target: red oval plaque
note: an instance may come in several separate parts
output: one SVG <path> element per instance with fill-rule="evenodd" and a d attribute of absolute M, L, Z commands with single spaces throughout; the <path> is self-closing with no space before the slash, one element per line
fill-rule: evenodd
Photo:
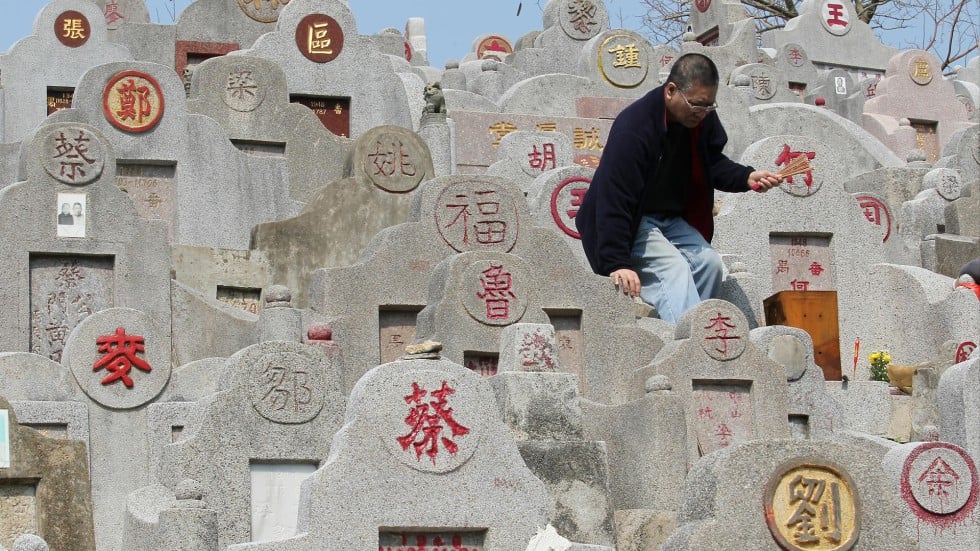
<path fill-rule="evenodd" d="M 157 125 L 164 111 L 164 98 L 160 87 L 156 80 L 148 74 L 137 71 L 123 71 L 110 78 L 103 91 L 103 107 L 106 118 L 112 125 L 123 131 L 135 133 L 148 131 Z"/>

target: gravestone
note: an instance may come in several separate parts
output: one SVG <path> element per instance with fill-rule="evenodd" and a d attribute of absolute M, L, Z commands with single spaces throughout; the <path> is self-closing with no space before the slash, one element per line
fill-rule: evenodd
<path fill-rule="evenodd" d="M 819 101 L 823 102 L 822 107 L 831 110 L 854 123 L 861 125 L 864 104 L 866 100 L 865 90 L 843 69 L 835 68 L 824 73 L 818 78 L 814 79 L 813 85 L 807 92 L 805 98 L 808 103 L 814 104 Z"/>
<path fill-rule="evenodd" d="M 4 81 L 0 93 L 0 142 L 10 143 L 29 139 L 32 129 L 53 112 L 70 107 L 77 82 L 86 71 L 99 64 L 132 59 L 132 55 L 126 47 L 108 42 L 105 20 L 95 3 L 70 0 L 57 0 L 45 5 L 34 21 L 33 34 L 20 40 L 5 54 L 0 56 L 0 73 Z M 37 52 L 46 52 L 41 57 Z"/>
<path fill-rule="evenodd" d="M 961 550 L 976 549 L 980 544 L 980 525 L 976 514 L 977 502 L 980 495 L 980 479 L 974 459 L 961 447 L 945 442 L 928 442 L 903 444 L 892 448 L 885 456 L 882 466 L 893 485 L 893 492 L 900 498 L 901 524 L 908 536 L 916 539 L 922 549 L 942 549 Z"/>
<path fill-rule="evenodd" d="M 944 146 L 954 133 L 971 125 L 965 107 L 956 99 L 952 83 L 941 76 L 942 72 L 939 61 L 933 54 L 920 50 L 910 50 L 893 55 L 889 60 L 885 78 L 877 84 L 875 95 L 866 102 L 864 112 L 864 127 L 899 156 L 904 156 L 913 149 L 922 149 L 926 154 L 926 160 L 933 164 L 937 161 Z M 902 119 L 908 119 L 913 132 L 903 131 Z"/>
<path fill-rule="evenodd" d="M 803 98 L 816 84 L 819 76 L 817 71 L 804 48 L 798 44 L 792 43 L 786 43 L 778 50 L 775 60 L 775 65 L 786 77 L 789 89 Z"/>
<path fill-rule="evenodd" d="M 684 504 L 679 520 L 680 526 L 660 549 L 666 550 L 727 550 L 735 540 L 748 549 L 843 549 L 856 547 L 879 550 L 910 550 L 919 548 L 913 538 L 894 529 L 901 520 L 898 501 L 881 467 L 880 455 L 855 444 L 772 439 L 745 443 L 706 457 L 695 465 L 686 481 Z"/>
<path fill-rule="evenodd" d="M 651 43 L 634 31 L 618 29 L 604 31 L 587 42 L 580 55 L 578 73 L 594 82 L 600 83 L 605 91 L 601 94 L 620 95 L 624 93 L 637 97 L 659 85 L 659 59 Z"/>
<path fill-rule="evenodd" d="M 92 516 L 92 495 L 85 445 L 79 442 L 45 437 L 38 432 L 20 425 L 10 403 L 0 395 L 0 548 L 7 544 L 17 550 L 23 546 L 22 534 L 34 534 L 43 538 L 55 549 L 76 549 L 80 551 L 92 551 L 96 550 Z"/>
<path fill-rule="evenodd" d="M 765 438 L 783 438 L 788 436 L 786 379 L 783 367 L 770 359 L 749 338 L 748 320 L 729 302 L 713 299 L 704 302 L 686 312 L 678 321 L 675 331 L 676 341 L 667 353 L 659 355 L 653 363 L 633 373 L 635 388 L 642 388 L 647 379 L 655 375 L 666 376 L 674 392 L 684 405 L 687 430 L 687 463 L 692 466 L 699 458 L 718 450 L 751 440 Z"/>
<path fill-rule="evenodd" d="M 356 140 L 346 171 L 350 177 L 327 183 L 314 193 L 302 212 L 294 218 L 257 225 L 253 231 L 252 248 L 268 259 L 272 278 L 294 289 L 297 307 L 305 307 L 308 303 L 309 276 L 315 269 L 353 264 L 376 233 L 386 228 L 407 221 L 414 190 L 423 182 L 432 178 L 434 171 L 428 147 L 415 132 L 396 126 L 381 126 L 372 129 Z M 306 253 L 297 257 L 296 250 L 302 250 Z"/>
<path fill-rule="evenodd" d="M 299 500 L 298 484 L 306 474 L 312 473 L 329 452 L 330 436 L 341 426 L 343 398 L 339 393 L 339 369 L 334 359 L 315 347 L 277 340 L 248 347 L 229 359 L 221 369 L 221 387 L 217 395 L 207 398 L 207 410 L 193 434 L 165 448 L 161 460 L 160 482 L 173 490 L 183 479 L 194 479 L 202 485 L 208 508 L 217 512 L 218 545 L 223 548 L 230 544 L 281 538 L 295 534 L 295 516 Z M 164 499 L 143 505 L 163 509 L 169 501 Z M 140 541 L 138 537 L 129 535 L 131 543 Z"/>
<path fill-rule="evenodd" d="M 5 236 L 4 246 L 9 269 L 0 272 L 1 298 L 8 304 L 20 306 L 0 323 L 0 349 L 8 351 L 30 351 L 59 361 L 71 330 L 85 318 L 102 309 L 114 307 L 137 307 L 156 319 L 170 319 L 169 258 L 164 228 L 158 223 L 139 220 L 128 198 L 114 184 L 116 161 L 113 149 L 100 132 L 87 124 L 61 123 L 42 126 L 28 142 L 21 160 L 26 172 L 26 180 L 0 190 L 0 220 L 23 229 Z M 66 204 L 71 214 L 63 215 Z"/>
<path fill-rule="evenodd" d="M 362 366 L 398 358 L 405 345 L 423 336 L 416 331 L 416 316 L 430 301 L 426 290 L 435 267 L 447 257 L 470 251 L 505 253 L 518 257 L 532 281 L 549 280 L 552 284 L 536 286 L 536 302 L 556 328 L 563 369 L 578 375 L 582 395 L 601 402 L 617 402 L 628 398 L 619 389 L 628 383 L 621 374 L 600 367 L 614 361 L 639 367 L 660 349 L 655 336 L 635 327 L 632 301 L 614 289 L 609 280 L 584 271 L 557 233 L 530 225 L 525 198 L 514 183 L 489 176 L 448 176 L 426 181 L 416 193 L 409 222 L 385 229 L 376 236 L 356 265 L 315 271 L 310 286 L 312 310 L 333 326 L 336 338 L 345 344 L 345 361 L 354 369 L 347 374 L 347 384 L 352 386 L 362 372 Z M 610 350 L 604 343 L 622 333 L 633 335 L 628 345 Z M 486 318 L 486 305 L 475 295 L 467 298 L 475 316 L 482 311 Z M 473 357 L 475 367 L 492 368 L 494 356 Z M 400 285 L 393 287 L 388 283 L 396 276 Z M 445 342 L 455 353 L 463 348 Z M 489 351 L 496 356 L 499 345 L 495 343 Z M 479 286 L 482 273 L 476 273 L 474 283 Z"/>
<path fill-rule="evenodd" d="M 248 155 L 285 158 L 289 169 L 289 193 L 292 200 L 306 202 L 322 186 L 343 176 L 343 168 L 354 144 L 328 131 L 309 108 L 290 102 L 282 69 L 270 60 L 238 55 L 219 57 L 205 61 L 197 67 L 187 107 L 188 112 L 205 115 L 217 121 L 235 146 Z"/>
<path fill-rule="evenodd" d="M 934 259 L 930 259 L 928 248 L 924 243 L 930 235 L 945 233 L 946 209 L 952 201 L 959 199 L 964 185 L 955 169 L 937 168 L 927 172 L 922 181 L 922 190 L 913 198 L 902 205 L 899 215 L 900 224 L 898 234 L 902 241 L 909 259 L 918 260 L 916 264 L 938 272 Z"/>
<path fill-rule="evenodd" d="M 359 380 L 349 399 L 345 424 L 334 438 L 329 458 L 303 485 L 297 537 L 279 541 L 231 546 L 236 550 L 268 550 L 426 546 L 430 545 L 499 550 L 522 549 L 546 519 L 548 497 L 544 484 L 527 470 L 511 435 L 496 414 L 496 404 L 490 384 L 461 366 L 445 360 L 404 360 L 375 367 Z M 438 428 L 440 436 L 437 441 L 427 427 Z M 433 412 L 423 419 L 421 411 Z M 473 508 L 474 502 L 488 505 Z"/>
<path fill-rule="evenodd" d="M 528 190 L 528 201 L 530 206 L 532 221 L 536 226 L 556 230 L 585 269 L 591 269 L 581 245 L 580 235 L 574 222 L 580 206 L 594 174 L 594 169 L 577 166 L 572 166 L 549 171 L 536 177 Z"/>
<path fill-rule="evenodd" d="M 980 456 L 980 402 L 977 398 L 980 387 L 980 354 L 974 352 L 970 358 L 947 369 L 942 375 L 938 389 L 938 399 L 941 422 L 941 434 L 942 440 L 963 448 L 974 458 Z"/>
<path fill-rule="evenodd" d="M 763 46 L 779 48 L 790 42 L 804 47 L 818 71 L 840 67 L 850 71 L 855 78 L 862 78 L 885 71 L 889 58 L 896 53 L 895 49 L 882 45 L 868 24 L 860 20 L 852 3 L 835 0 L 823 0 L 798 6 L 799 15 L 787 21 L 784 28 L 763 33 Z"/>
<path fill-rule="evenodd" d="M 402 80 L 395 72 L 389 57 L 381 53 L 368 37 L 359 36 L 355 20 L 346 3 L 339 0 L 309 0 L 289 3 L 280 9 L 276 30 L 261 37 L 250 49 L 242 50 L 240 54 L 271 60 L 281 67 L 285 75 L 290 101 L 302 103 L 315 110 L 323 109 L 324 113 L 317 115 L 328 129 L 341 137 L 357 138 L 374 126 L 395 125 L 412 129 L 413 125 L 409 112 L 411 103 Z"/>
<path fill-rule="evenodd" d="M 549 324 L 515 323 L 501 330 L 498 370 L 492 381 L 502 416 L 516 439 L 522 456 L 533 473 L 544 482 L 552 499 L 549 522 L 567 538 L 588 544 L 613 545 L 613 502 L 610 494 L 607 450 L 605 442 L 583 440 L 582 411 L 579 405 L 578 384 L 574 375 L 559 372 L 560 360 L 554 327 Z M 590 502 L 588 509 L 578 508 L 575 503 Z"/>
<path fill-rule="evenodd" d="M 515 131 L 507 134 L 501 139 L 497 152 L 497 161 L 487 167 L 486 174 L 508 178 L 518 183 L 525 195 L 529 194 L 531 184 L 535 178 L 548 171 L 571 165 L 573 160 L 571 140 L 565 135 L 555 132 L 531 131 Z"/>
<path fill-rule="evenodd" d="M 691 5 L 687 21 L 698 42 L 706 46 L 716 46 L 729 43 L 733 38 L 745 36 L 741 31 L 749 17 L 747 10 L 740 2 L 734 2 L 730 0 L 699 0 Z"/>
<path fill-rule="evenodd" d="M 110 31 L 114 31 L 123 27 L 129 24 L 144 24 L 150 22 L 149 12 L 144 0 L 91 0 L 101 9 L 105 20 L 106 28 Z"/>
<path fill-rule="evenodd" d="M 288 0 L 197 0 L 184 8 L 175 22 L 177 46 L 186 50 L 185 56 L 190 57 L 197 55 L 200 59 L 214 54 L 214 46 L 227 45 L 234 45 L 233 49 L 248 48 L 262 35 L 275 30 L 276 24 L 285 8 L 289 4 Z"/>
<path fill-rule="evenodd" d="M 609 15 L 604 1 L 596 0 L 550 0 L 544 7 L 543 20 L 544 30 L 534 38 L 534 49 L 544 49 L 553 64 L 551 72 L 577 74 L 577 52 L 585 47 L 587 42 L 610 28 Z M 519 64 L 519 57 L 514 61 Z"/>
<path fill-rule="evenodd" d="M 748 97 L 750 105 L 756 105 L 760 103 L 776 103 L 797 102 L 801 100 L 800 96 L 791 90 L 789 83 L 779 69 L 771 65 L 763 63 L 751 63 L 735 68 L 731 73 L 730 78 L 733 83 L 737 82 L 748 83 L 742 91 Z"/>

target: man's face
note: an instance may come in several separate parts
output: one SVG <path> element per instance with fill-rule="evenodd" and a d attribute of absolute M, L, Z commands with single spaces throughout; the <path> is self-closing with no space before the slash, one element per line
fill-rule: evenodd
<path fill-rule="evenodd" d="M 70 214 L 70 209 L 68 204 L 63 204 L 62 206 L 61 213 L 64 214 Z"/>
<path fill-rule="evenodd" d="M 668 120 L 682 125 L 688 128 L 695 128 L 707 117 L 710 111 L 701 108 L 714 106 L 718 89 L 718 86 L 694 85 L 689 91 L 683 92 L 673 83 L 669 83 L 665 90 L 665 98 Z"/>
<path fill-rule="evenodd" d="M 75 205 L 73 208 L 73 215 L 78 216 L 82 214 L 82 207 L 79 205 Z"/>

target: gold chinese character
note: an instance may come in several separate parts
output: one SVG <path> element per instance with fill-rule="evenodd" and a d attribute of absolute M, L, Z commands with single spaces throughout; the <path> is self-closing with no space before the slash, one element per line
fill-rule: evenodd
<path fill-rule="evenodd" d="M 343 113 L 343 109 L 340 103 L 335 104 L 334 112 L 335 114 L 340 115 Z"/>
<path fill-rule="evenodd" d="M 607 51 L 616 55 L 616 58 L 612 67 L 621 68 L 642 68 L 639 62 L 639 50 L 634 43 L 624 45 L 619 45 Z"/>
<path fill-rule="evenodd" d="M 328 23 L 326 22 L 312 24 L 308 30 L 308 53 L 315 54 L 332 55 L 334 51 L 330 47 L 332 39 L 328 37 L 329 30 L 327 29 Z"/>
<path fill-rule="evenodd" d="M 82 39 L 86 38 L 84 33 L 85 31 L 81 19 L 65 19 L 63 25 L 64 34 L 62 36 L 69 39 Z"/>
<path fill-rule="evenodd" d="M 929 65 L 927 61 L 923 59 L 919 59 L 914 62 L 914 72 L 912 76 L 913 79 L 918 79 L 931 80 L 931 76 L 929 70 Z"/>
<path fill-rule="evenodd" d="M 517 129 L 516 125 L 508 122 L 499 122 L 489 126 L 489 133 L 497 135 L 491 145 L 495 147 L 499 146 L 500 142 L 503 137 L 511 132 L 516 131 Z"/>
<path fill-rule="evenodd" d="M 599 130 L 594 127 L 590 130 L 586 130 L 582 128 L 575 128 L 573 137 L 575 149 L 602 150 L 603 148 L 599 140 Z"/>
<path fill-rule="evenodd" d="M 536 130 L 544 132 L 557 132 L 557 124 L 552 122 L 543 122 L 536 125 Z"/>

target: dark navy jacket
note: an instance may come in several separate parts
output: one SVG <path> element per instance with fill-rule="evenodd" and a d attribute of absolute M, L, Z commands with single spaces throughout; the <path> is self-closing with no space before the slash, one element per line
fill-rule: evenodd
<path fill-rule="evenodd" d="M 651 91 L 622 111 L 613 124 L 598 167 L 575 220 L 585 253 L 594 272 L 603 276 L 621 268 L 631 268 L 630 259 L 635 232 L 646 209 L 660 201 L 674 205 L 685 202 L 688 180 L 656 179 L 668 130 L 665 115 L 664 85 Z M 704 119 L 697 132 L 698 151 L 704 170 L 707 189 L 696 195 L 700 198 L 697 209 L 710 224 L 713 201 L 712 188 L 728 192 L 744 192 L 748 190 L 747 179 L 753 169 L 730 160 L 722 152 L 728 139 L 716 112 L 711 112 Z M 712 228 L 708 228 L 706 239 L 710 240 Z"/>

